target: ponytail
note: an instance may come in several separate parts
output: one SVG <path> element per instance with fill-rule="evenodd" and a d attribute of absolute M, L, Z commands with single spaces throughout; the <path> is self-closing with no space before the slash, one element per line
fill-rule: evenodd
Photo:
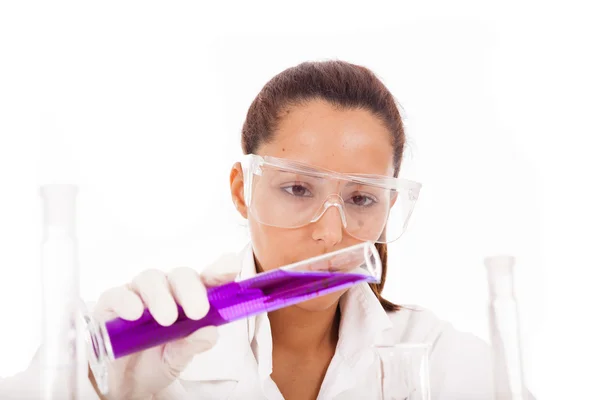
<path fill-rule="evenodd" d="M 383 290 L 387 273 L 387 244 L 381 243 L 376 243 L 375 246 L 377 249 L 381 260 L 382 270 L 381 279 L 380 283 L 376 284 L 369 284 L 372 290 L 379 301 L 382 307 L 388 312 L 397 311 L 401 309 L 401 306 L 393 303 L 382 297 L 381 294 Z"/>

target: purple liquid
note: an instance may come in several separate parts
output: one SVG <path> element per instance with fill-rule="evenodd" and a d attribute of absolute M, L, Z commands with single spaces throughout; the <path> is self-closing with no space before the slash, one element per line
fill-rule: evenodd
<path fill-rule="evenodd" d="M 292 272 L 279 269 L 259 274 L 252 278 L 243 281 L 224 284 L 207 290 L 210 307 L 206 316 L 199 320 L 193 320 L 186 317 L 181 307 L 178 305 L 178 317 L 175 323 L 166 328 L 155 321 L 147 309 L 138 320 L 130 321 L 118 318 L 106 322 L 106 329 L 112 348 L 115 359 L 184 337 L 205 326 L 217 326 L 261 313 L 275 310 L 349 287 L 361 282 L 376 282 L 371 276 L 359 274 L 323 272 Z"/>

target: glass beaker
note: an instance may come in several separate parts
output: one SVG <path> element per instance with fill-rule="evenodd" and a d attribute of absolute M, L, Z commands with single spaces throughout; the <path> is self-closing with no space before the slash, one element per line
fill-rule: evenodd
<path fill-rule="evenodd" d="M 381 400 L 430 400 L 430 378 L 429 361 L 430 345 L 425 343 L 401 343 L 393 345 L 379 345 L 375 347 L 376 356 L 379 361 L 379 375 L 381 387 Z"/>
<path fill-rule="evenodd" d="M 108 390 L 108 366 L 113 360 L 185 337 L 202 327 L 211 326 L 218 326 L 262 313 L 272 311 L 353 286 L 362 282 L 379 283 L 381 278 L 381 263 L 377 249 L 370 241 L 261 273 L 246 280 L 227 283 L 219 286 L 207 288 L 207 294 L 210 307 L 206 316 L 198 320 L 189 319 L 178 305 L 178 317 L 171 326 L 161 326 L 146 309 L 138 320 L 133 321 L 117 318 L 104 322 L 97 321 L 89 314 L 84 315 L 89 335 L 89 349 L 90 367 L 100 391 L 104 393 Z"/>

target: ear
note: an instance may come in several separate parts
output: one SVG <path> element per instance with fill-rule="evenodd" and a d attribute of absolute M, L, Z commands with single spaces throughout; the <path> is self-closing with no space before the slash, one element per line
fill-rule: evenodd
<path fill-rule="evenodd" d="M 236 162 L 232 168 L 230 174 L 230 187 L 232 199 L 234 205 L 240 214 L 243 218 L 247 219 L 248 215 L 247 216 L 248 211 L 245 203 L 243 170 L 240 162 Z"/>
<path fill-rule="evenodd" d="M 390 204 L 390 208 L 394 206 L 398 198 L 398 192 L 396 191 L 392 191 L 391 194 Z"/>

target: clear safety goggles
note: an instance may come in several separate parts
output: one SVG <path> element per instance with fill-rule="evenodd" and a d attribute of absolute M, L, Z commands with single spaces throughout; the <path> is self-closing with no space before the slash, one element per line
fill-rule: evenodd
<path fill-rule="evenodd" d="M 418 197 L 421 184 L 413 181 L 388 176 L 338 173 L 295 161 L 279 158 L 249 154 L 242 159 L 245 200 L 249 211 L 258 222 L 265 225 L 282 228 L 298 228 L 318 221 L 330 207 L 335 207 L 339 213 L 343 227 L 348 234 L 360 240 L 378 243 L 389 243 L 395 241 L 404 233 Z"/>

